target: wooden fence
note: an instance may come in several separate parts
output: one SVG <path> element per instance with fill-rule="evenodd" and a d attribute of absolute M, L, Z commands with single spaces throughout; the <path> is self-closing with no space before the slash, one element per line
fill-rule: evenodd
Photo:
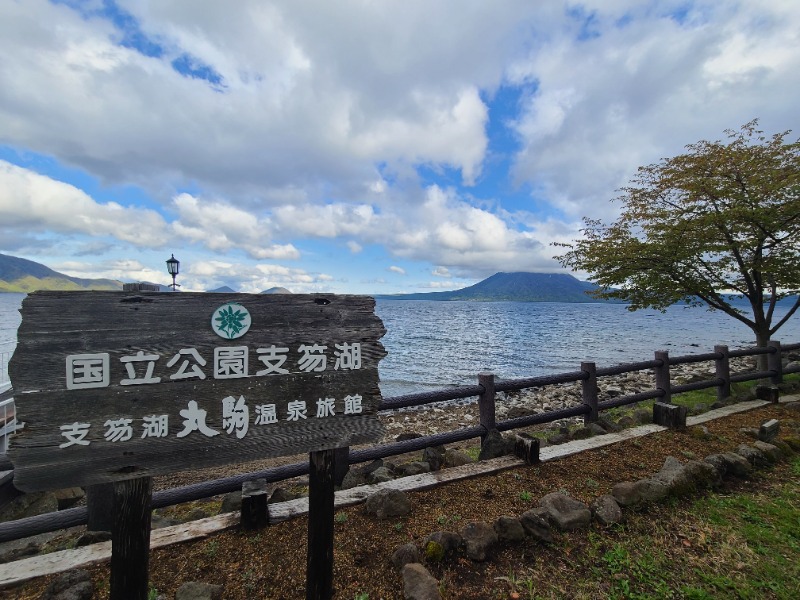
<path fill-rule="evenodd" d="M 594 363 L 583 362 L 578 371 L 523 379 L 498 380 L 490 373 L 480 374 L 476 385 L 384 398 L 379 410 L 386 411 L 476 397 L 480 424 L 472 427 L 356 450 L 344 448 L 337 451 L 337 462 L 345 466 L 486 436 L 490 430 L 506 431 L 583 416 L 585 423 L 595 422 L 603 411 L 652 399 L 670 405 L 673 395 L 698 390 L 716 388 L 719 400 L 729 397 L 732 383 L 760 380 L 769 380 L 771 387 L 780 384 L 785 374 L 800 373 L 800 368 L 784 369 L 783 354 L 800 349 L 800 343 L 783 345 L 775 340 L 769 346 L 731 350 L 724 346 L 716 346 L 712 353 L 674 357 L 663 351 L 656 352 L 653 360 L 599 368 Z M 582 399 L 580 404 L 567 408 L 500 421 L 496 417 L 496 398 L 498 393 L 550 386 L 581 381 Z M 260 479 L 273 483 L 310 473 L 307 461 L 153 493 L 152 508 L 160 508 L 239 490 L 245 482 Z M 17 539 L 88 523 L 87 507 L 79 507 L 0 524 L 0 542 Z M 600 378 L 626 374 L 652 369 L 654 376 L 654 388 L 648 391 L 599 401 L 598 382 Z M 715 369 L 715 378 L 674 386 L 671 376 L 671 366 L 713 361 Z M 768 355 L 768 370 L 752 371 L 731 375 L 730 358 L 753 356 Z M 767 388 L 777 398 L 777 388 Z"/>

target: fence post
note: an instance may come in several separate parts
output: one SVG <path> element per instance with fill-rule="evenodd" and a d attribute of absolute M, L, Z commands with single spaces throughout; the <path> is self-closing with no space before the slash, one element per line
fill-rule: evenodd
<path fill-rule="evenodd" d="M 723 382 L 717 387 L 717 398 L 719 402 L 725 401 L 731 394 L 730 369 L 730 363 L 729 350 L 727 345 L 714 345 L 714 353 L 723 355 L 715 361 L 715 377 Z"/>
<path fill-rule="evenodd" d="M 596 422 L 599 416 L 598 407 L 598 390 L 596 370 L 596 364 L 593 362 L 581 362 L 581 371 L 587 373 L 588 377 L 582 380 L 582 403 L 590 407 L 590 411 L 584 415 L 584 424 L 585 426 L 592 422 Z"/>
<path fill-rule="evenodd" d="M 486 432 L 482 437 L 482 441 L 488 432 L 496 427 L 495 385 L 495 378 L 493 373 L 480 373 L 478 377 L 478 382 L 485 390 L 481 393 L 478 400 L 480 424 L 485 428 Z"/>
<path fill-rule="evenodd" d="M 783 370 L 781 344 L 780 341 L 773 341 L 775 340 L 769 342 L 769 347 L 775 351 L 768 355 L 768 369 L 773 373 L 770 378 L 770 383 L 773 385 L 777 385 L 783 382 Z"/>
<path fill-rule="evenodd" d="M 110 564 L 110 592 L 109 596 L 111 600 L 147 600 L 149 593 L 149 561 L 151 522 L 152 477 L 143 477 L 113 483 L 114 491 L 114 520 L 112 532 L 112 552 Z"/>
<path fill-rule="evenodd" d="M 667 404 L 671 403 L 671 388 L 670 377 L 669 356 L 667 351 L 655 351 L 655 361 L 661 361 L 661 366 L 655 367 L 655 382 L 656 388 L 663 391 L 664 395 L 656 401 Z"/>
<path fill-rule="evenodd" d="M 114 505 L 114 483 L 105 483 L 86 486 L 86 497 L 88 521 L 87 526 L 87 531 L 112 531 L 115 518 Z"/>

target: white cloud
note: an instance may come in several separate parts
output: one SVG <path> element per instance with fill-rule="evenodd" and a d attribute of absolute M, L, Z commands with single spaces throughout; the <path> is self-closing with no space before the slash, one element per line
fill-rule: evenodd
<path fill-rule="evenodd" d="M 162 247 L 167 237 L 167 224 L 157 212 L 146 209 L 126 207 L 113 202 L 99 203 L 78 188 L 0 160 L 0 230 L 8 228 L 24 229 L 30 232 L 55 232 L 63 234 L 83 234 L 95 237 L 111 237 L 137 246 Z"/>
<path fill-rule="evenodd" d="M 0 5 L 0 110 L 6 142 L 60 157 L 113 182 L 137 182 L 150 189 L 192 181 L 247 201 L 269 202 L 297 191 L 317 197 L 334 181 L 341 191 L 354 191 L 375 177 L 373 163 L 442 163 L 461 170 L 466 183 L 479 174 L 486 148 L 485 123 L 488 115 L 478 90 L 500 84 L 506 59 L 526 32 L 516 24 L 547 11 L 518 0 L 499 6 L 478 3 L 411 6 L 406 3 L 271 3 L 255 0 L 238 2 L 235 10 L 214 2 L 168 0 L 119 2 L 139 21 L 143 34 L 161 43 L 162 56 L 146 56 L 118 44 L 121 35 L 109 21 L 42 0 L 28 0 Z M 188 55 L 222 76 L 220 87 L 179 74 L 170 61 Z M 442 19 L 458 26 L 441 29 Z"/>
<path fill-rule="evenodd" d="M 270 219 L 259 219 L 253 214 L 228 203 L 218 202 L 201 202 L 196 197 L 183 193 L 173 199 L 174 206 L 178 214 L 178 219 L 172 225 L 175 233 L 195 243 L 201 243 L 211 250 L 224 252 L 234 248 L 242 248 L 253 258 L 287 260 L 299 258 L 299 251 L 291 244 L 268 244 L 272 235 Z"/>
<path fill-rule="evenodd" d="M 608 201 L 640 166 L 681 151 L 684 145 L 759 117 L 765 131 L 781 131 L 795 125 L 800 85 L 800 4 L 790 0 L 765 2 L 590 0 L 577 4 L 512 0 L 500 3 L 454 0 L 433 3 L 240 0 L 234 8 L 212 0 L 117 0 L 140 26 L 143 35 L 159 43 L 163 54 L 149 57 L 119 42 L 124 34 L 105 18 L 44 0 L 0 2 L 0 144 L 98 180 L 100 185 L 141 186 L 151 201 L 137 206 L 99 201 L 76 187 L 0 160 L 0 226 L 6 246 L 37 250 L 48 244 L 79 258 L 133 245 L 140 249 L 179 248 L 188 256 L 187 288 L 239 281 L 251 292 L 275 285 L 312 291 L 343 285 L 343 274 L 317 273 L 302 242 L 322 239 L 351 253 L 341 263 L 365 261 L 364 248 L 383 248 L 390 257 L 432 264 L 434 278 L 483 276 L 499 270 L 555 270 L 550 242 L 574 239 L 583 215 L 611 218 L 619 208 Z M 501 187 L 491 188 L 492 168 L 511 156 L 514 181 L 532 192 L 531 207 L 505 207 Z M 210 68 L 222 78 L 217 85 L 178 73 L 171 62 L 180 56 Z M 501 85 L 521 92 L 517 115 L 490 104 Z M 520 147 L 490 147 L 487 131 L 503 139 L 504 118 Z M 144 257 L 130 272 L 148 275 Z M 441 174 L 439 186 L 417 170 Z M 477 183 L 474 199 L 463 189 Z"/>
<path fill-rule="evenodd" d="M 401 267 L 393 265 L 387 268 L 388 271 L 402 275 L 406 275 L 406 270 Z"/>
<path fill-rule="evenodd" d="M 780 131 L 796 121 L 795 99 L 800 95 L 800 5 L 786 1 L 762 5 L 701 2 L 689 6 L 629 3 L 623 2 L 608 6 L 596 2 L 595 27 L 598 36 L 576 42 L 570 35 L 554 35 L 509 69 L 510 81 L 531 86 L 532 91 L 515 126 L 523 147 L 516 160 L 516 180 L 533 182 L 539 197 L 551 201 L 571 218 L 587 214 L 609 217 L 618 209 L 607 201 L 615 196 L 614 190 L 626 184 L 637 167 L 680 152 L 686 144 L 702 139 L 720 139 L 725 128 L 735 128 L 758 116 L 767 130 Z M 681 14 L 688 9 L 683 20 L 672 15 Z"/>

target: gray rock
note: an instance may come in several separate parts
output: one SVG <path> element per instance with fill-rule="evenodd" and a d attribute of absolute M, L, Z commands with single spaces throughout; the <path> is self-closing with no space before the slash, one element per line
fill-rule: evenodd
<path fill-rule="evenodd" d="M 752 471 L 753 467 L 747 459 L 733 452 L 728 452 L 721 454 L 716 454 L 708 456 L 703 460 L 713 466 L 721 476 L 730 475 L 743 478 L 748 476 Z"/>
<path fill-rule="evenodd" d="M 519 519 L 526 533 L 538 541 L 549 544 L 553 542 L 553 538 L 549 523 L 547 519 L 547 511 L 541 508 L 534 508 L 523 513 Z"/>
<path fill-rule="evenodd" d="M 699 440 L 709 440 L 712 436 L 708 428 L 704 425 L 697 425 L 699 426 L 694 426 L 687 429 L 687 433 L 692 437 Z"/>
<path fill-rule="evenodd" d="M 460 534 L 448 531 L 437 531 L 426 537 L 424 541 L 423 548 L 426 548 L 429 542 L 433 542 L 439 545 L 442 549 L 445 555 L 456 553 L 463 543 L 463 540 Z"/>
<path fill-rule="evenodd" d="M 715 488 L 719 486 L 722 482 L 722 475 L 709 463 L 704 461 L 692 460 L 687 463 L 684 468 L 689 477 L 694 481 L 696 488 L 700 489 Z"/>
<path fill-rule="evenodd" d="M 369 483 L 373 484 L 391 481 L 394 479 L 394 475 L 388 467 L 382 466 L 369 474 L 368 479 Z"/>
<path fill-rule="evenodd" d="M 548 444 L 553 445 L 559 445 L 568 442 L 570 438 L 568 434 L 558 433 L 547 438 Z"/>
<path fill-rule="evenodd" d="M 164 516 L 154 511 L 151 517 L 151 529 L 159 529 L 173 526 L 179 524 L 179 521 L 176 519 Z"/>
<path fill-rule="evenodd" d="M 421 563 L 411 563 L 406 565 L 402 569 L 404 593 L 405 600 L 440 600 L 442 596 L 440 595 L 438 582 Z"/>
<path fill-rule="evenodd" d="M 773 444 L 758 440 L 754 442 L 753 446 L 762 453 L 769 462 L 774 463 L 779 462 L 783 454 L 779 448 Z"/>
<path fill-rule="evenodd" d="M 593 436 L 593 431 L 588 427 L 581 427 L 576 429 L 570 433 L 570 439 L 576 440 L 586 439 Z"/>
<path fill-rule="evenodd" d="M 770 463 L 769 462 L 762 452 L 754 447 L 743 444 L 737 448 L 737 454 L 747 459 L 749 463 L 755 467 L 763 467 Z"/>
<path fill-rule="evenodd" d="M 652 424 L 652 411 L 645 409 L 638 409 L 634 411 L 633 417 L 637 424 Z"/>
<path fill-rule="evenodd" d="M 341 489 L 349 489 L 362 486 L 367 484 L 367 476 L 360 472 L 352 469 L 350 469 L 345 475 L 342 481 Z"/>
<path fill-rule="evenodd" d="M 483 441 L 481 446 L 481 450 L 479 456 L 479 460 L 486 460 L 501 457 L 513 453 L 513 441 L 507 441 L 497 429 L 491 429 Z"/>
<path fill-rule="evenodd" d="M 54 493 L 50 492 L 35 492 L 24 494 L 15 498 L 0 510 L 0 521 L 11 521 L 57 511 L 58 509 L 58 501 Z"/>
<path fill-rule="evenodd" d="M 619 505 L 624 507 L 641 505 L 661 500 L 667 496 L 669 491 L 665 484 L 655 479 L 643 479 L 633 482 L 624 482 L 616 484 L 612 489 L 612 495 Z"/>
<path fill-rule="evenodd" d="M 41 547 L 36 543 L 31 541 L 22 546 L 10 549 L 0 553 L 0 564 L 3 564 L 39 554 L 41 551 Z"/>
<path fill-rule="evenodd" d="M 81 569 L 76 569 L 58 575 L 48 586 L 40 597 L 40 600 L 89 600 L 93 597 L 94 587 L 89 572 Z"/>
<path fill-rule="evenodd" d="M 608 525 L 621 522 L 623 517 L 622 511 L 618 503 L 612 495 L 606 494 L 595 499 L 591 505 L 591 510 L 592 514 L 597 521 L 603 525 Z"/>
<path fill-rule="evenodd" d="M 529 408 L 525 407 L 516 406 L 509 409 L 506 415 L 506 419 L 513 419 L 531 415 L 533 414 Z"/>
<path fill-rule="evenodd" d="M 599 426 L 606 432 L 618 432 L 623 428 L 617 423 L 616 423 L 604 416 L 600 416 L 595 423 Z"/>
<path fill-rule="evenodd" d="M 236 490 L 238 491 L 231 492 L 225 495 L 219 510 L 219 514 L 223 514 L 227 513 L 240 511 L 241 509 L 242 494 L 241 490 Z"/>
<path fill-rule="evenodd" d="M 539 506 L 547 511 L 548 519 L 562 531 L 569 531 L 582 528 L 588 526 L 591 521 L 591 511 L 587 505 L 566 495 L 559 492 L 554 492 L 547 495 L 540 499 Z"/>
<path fill-rule="evenodd" d="M 431 467 L 427 462 L 421 461 L 414 461 L 398 465 L 395 469 L 395 473 L 399 477 L 411 476 L 431 472 Z"/>
<path fill-rule="evenodd" d="M 525 530 L 520 520 L 517 518 L 509 516 L 501 516 L 494 522 L 494 529 L 500 542 L 507 543 L 515 543 L 523 541 L 525 537 Z"/>
<path fill-rule="evenodd" d="M 182 584 L 177 590 L 175 596 L 175 600 L 222 600 L 222 586 L 213 584 L 207 584 L 202 582 L 190 581 Z"/>
<path fill-rule="evenodd" d="M 434 471 L 441 469 L 444 464 L 446 451 L 445 446 L 438 446 L 424 448 L 422 460 L 429 464 L 431 470 Z"/>
<path fill-rule="evenodd" d="M 464 542 L 465 553 L 467 557 L 475 561 L 481 562 L 486 560 L 488 554 L 498 543 L 498 536 L 493 527 L 485 522 L 470 522 L 461 530 L 461 536 Z"/>
<path fill-rule="evenodd" d="M 456 449 L 448 449 L 445 453 L 444 462 L 444 466 L 448 468 L 470 464 L 474 461 L 467 453 Z"/>
<path fill-rule="evenodd" d="M 392 564 L 396 569 L 401 570 L 407 563 L 420 563 L 420 556 L 419 551 L 416 545 L 412 543 L 407 543 L 397 548 L 393 553 L 390 560 Z"/>
<path fill-rule="evenodd" d="M 626 415 L 624 415 L 617 420 L 616 425 L 621 429 L 625 429 L 633 426 L 637 424 L 633 417 Z"/>
<path fill-rule="evenodd" d="M 372 514 L 376 515 L 378 519 L 383 519 L 396 516 L 405 516 L 411 512 L 411 505 L 409 497 L 407 493 L 400 490 L 383 489 L 373 494 L 366 499 L 365 506 L 365 510 L 368 514 Z"/>
<path fill-rule="evenodd" d="M 758 439 L 759 431 L 757 428 L 749 427 L 740 428 L 740 432 L 749 437 L 753 439 Z"/>
<path fill-rule="evenodd" d="M 653 478 L 654 479 L 661 482 L 668 487 L 669 491 L 672 495 L 681 496 L 693 493 L 696 489 L 696 485 L 694 480 L 686 470 L 684 465 L 680 461 L 674 457 L 668 455 L 662 468 Z"/>
<path fill-rule="evenodd" d="M 590 431 L 592 435 L 604 435 L 608 433 L 608 430 L 599 424 L 597 423 L 590 423 L 587 427 Z"/>
<path fill-rule="evenodd" d="M 301 497 L 301 494 L 290 491 L 282 487 L 276 487 L 270 497 L 268 501 L 269 504 L 275 503 L 284 502 L 297 499 Z"/>
<path fill-rule="evenodd" d="M 377 459 L 366 464 L 354 469 L 357 473 L 366 477 L 367 477 L 376 470 L 385 466 L 383 459 Z"/>

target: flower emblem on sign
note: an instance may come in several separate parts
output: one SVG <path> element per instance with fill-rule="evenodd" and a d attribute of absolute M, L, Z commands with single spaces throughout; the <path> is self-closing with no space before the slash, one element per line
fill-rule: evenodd
<path fill-rule="evenodd" d="M 213 314 L 211 320 L 212 329 L 219 336 L 226 339 L 236 339 L 242 336 L 249 330 L 251 323 L 251 316 L 247 309 L 243 306 L 237 303 L 228 303 L 218 308 Z"/>

